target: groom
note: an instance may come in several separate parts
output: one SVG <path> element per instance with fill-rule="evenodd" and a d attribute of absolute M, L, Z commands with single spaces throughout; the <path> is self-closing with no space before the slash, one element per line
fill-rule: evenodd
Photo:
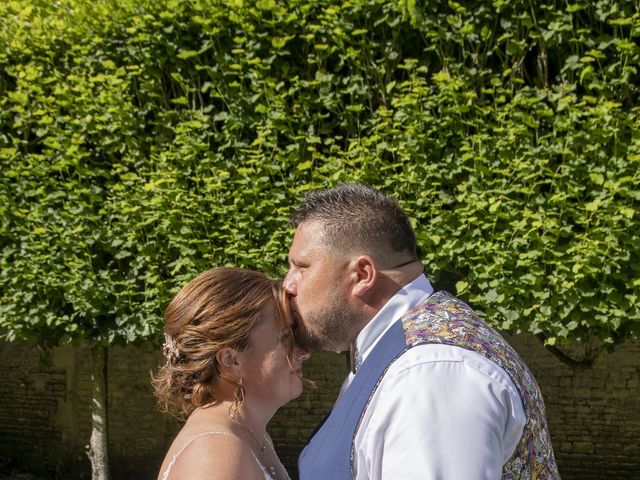
<path fill-rule="evenodd" d="M 289 254 L 290 267 L 284 282 L 297 317 L 299 341 L 312 350 L 350 351 L 351 369 L 331 412 L 309 441 L 299 460 L 300 480 L 383 479 L 559 479 L 540 391 L 528 367 L 498 333 L 486 325 L 467 305 L 444 291 L 434 292 L 416 255 L 416 239 L 408 219 L 393 199 L 366 185 L 345 185 L 308 194 L 291 218 L 296 230 Z"/>

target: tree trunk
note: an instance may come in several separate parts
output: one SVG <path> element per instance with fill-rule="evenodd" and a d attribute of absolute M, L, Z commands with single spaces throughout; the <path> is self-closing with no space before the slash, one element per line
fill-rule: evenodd
<path fill-rule="evenodd" d="M 92 346 L 91 350 L 92 358 L 92 431 L 88 453 L 92 469 L 92 480 L 109 480 L 108 443 L 107 414 L 107 368 L 108 348 L 99 343 Z"/>

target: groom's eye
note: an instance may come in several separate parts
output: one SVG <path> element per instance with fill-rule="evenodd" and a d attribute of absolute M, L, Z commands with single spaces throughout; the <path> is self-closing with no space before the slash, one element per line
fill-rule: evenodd
<path fill-rule="evenodd" d="M 292 262 L 292 264 L 296 271 L 300 271 L 299 272 L 309 267 L 308 266 L 306 263 L 295 262 Z"/>

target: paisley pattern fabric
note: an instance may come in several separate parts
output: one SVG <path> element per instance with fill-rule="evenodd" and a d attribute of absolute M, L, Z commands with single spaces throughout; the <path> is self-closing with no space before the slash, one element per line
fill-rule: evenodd
<path fill-rule="evenodd" d="M 481 354 L 505 370 L 516 387 L 521 398 L 527 419 L 521 439 L 513 455 L 503 467 L 502 480 L 560 479 L 550 439 L 542 396 L 535 379 L 523 361 L 508 343 L 494 330 L 482 321 L 469 306 L 443 290 L 432 295 L 422 304 L 408 312 L 402 320 L 407 348 L 428 343 L 436 343 L 461 347 Z"/>

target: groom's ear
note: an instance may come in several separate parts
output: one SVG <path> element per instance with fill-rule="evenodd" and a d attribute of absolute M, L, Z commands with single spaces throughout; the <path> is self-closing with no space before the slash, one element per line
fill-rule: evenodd
<path fill-rule="evenodd" d="M 358 297 L 361 297 L 371 290 L 375 284 L 378 277 L 378 269 L 373 259 L 367 255 L 362 255 L 354 259 L 351 272 L 353 283 L 352 290 L 352 294 Z"/>

